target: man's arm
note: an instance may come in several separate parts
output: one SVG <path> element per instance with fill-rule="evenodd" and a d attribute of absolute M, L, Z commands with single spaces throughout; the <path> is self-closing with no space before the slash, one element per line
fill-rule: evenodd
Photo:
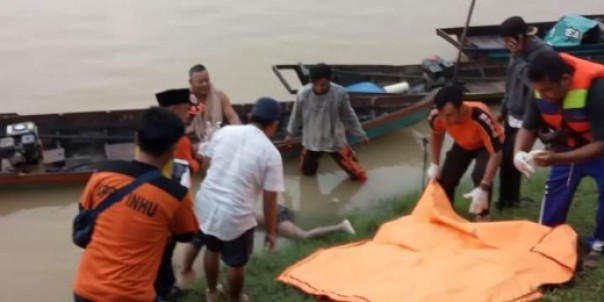
<path fill-rule="evenodd" d="M 201 162 L 201 166 L 200 170 L 202 175 L 207 175 L 207 172 L 210 166 L 211 161 L 212 160 L 208 157 L 203 156 Z"/>
<path fill-rule="evenodd" d="M 514 154 L 515 154 L 521 151 L 525 152 L 529 152 L 532 148 L 538 136 L 538 132 L 541 127 L 543 127 L 543 122 L 537 107 L 535 99 L 531 98 L 528 102 L 525 114 L 523 118 L 522 128 L 518 132 L 515 140 L 514 149 Z"/>
<path fill-rule="evenodd" d="M 278 192 L 270 191 L 265 190 L 263 196 L 263 212 L 265 228 L 267 233 L 272 236 L 276 236 L 277 232 L 277 206 Z"/>
<path fill-rule="evenodd" d="M 188 191 L 184 198 L 180 203 L 173 217 L 171 222 L 170 231 L 173 235 L 174 239 L 180 242 L 187 242 L 193 239 L 195 235 L 199 228 L 199 225 L 194 213 L 192 200 Z"/>
<path fill-rule="evenodd" d="M 347 93 L 344 94 L 342 102 L 340 105 L 340 118 L 344 124 L 346 129 L 350 134 L 361 138 L 365 138 L 366 134 L 362 127 L 357 115 L 350 103 L 349 97 Z"/>
<path fill-rule="evenodd" d="M 299 93 L 297 96 L 293 106 L 289 121 L 287 127 L 287 134 L 290 136 L 294 136 L 298 134 L 300 130 L 303 126 L 302 111 L 302 104 L 303 100 L 302 93 Z"/>
<path fill-rule="evenodd" d="M 273 150 L 272 156 L 267 165 L 263 185 L 263 201 L 264 219 L 267 236 L 265 242 L 268 246 L 269 250 L 273 250 L 275 244 L 277 231 L 277 202 L 278 192 L 284 191 L 284 182 L 283 165 L 281 155 L 277 150 Z"/>
<path fill-rule="evenodd" d="M 488 185 L 490 187 L 502 161 L 502 151 L 500 150 L 498 151 L 490 154 L 490 155 L 484 175 L 482 180 L 481 183 L 482 184 Z"/>
<path fill-rule="evenodd" d="M 221 101 L 223 112 L 223 114 L 227 121 L 232 125 L 237 124 L 241 124 L 239 117 L 233 108 L 231 104 L 230 100 L 227 95 L 223 92 L 221 91 L 217 91 L 217 94 Z"/>
<path fill-rule="evenodd" d="M 491 116 L 489 113 L 479 108 L 472 108 L 472 118 L 480 130 L 480 136 L 486 149 L 490 155 L 481 183 L 490 187 L 501 163 L 502 157 L 502 141 L 503 133 L 501 133 L 500 128 L 495 120 Z"/>
<path fill-rule="evenodd" d="M 439 118 L 437 109 L 433 109 L 430 113 L 428 120 L 430 126 L 432 130 L 431 133 L 431 143 L 430 141 L 431 149 L 431 160 L 432 164 L 436 165 L 440 165 L 440 157 L 443 143 L 445 135 L 444 127 L 442 126 L 442 122 Z"/>
<path fill-rule="evenodd" d="M 198 173 L 200 164 L 195 155 L 191 142 L 189 138 L 184 135 L 178 142 L 176 147 L 175 154 L 174 153 L 175 158 L 181 159 L 187 161 L 192 171 L 192 174 Z"/>
<path fill-rule="evenodd" d="M 515 140 L 514 149 L 514 154 L 515 154 L 521 151 L 525 152 L 529 152 L 532 148 L 537 138 L 537 130 L 533 130 L 527 129 L 523 127 L 518 132 Z"/>
<path fill-rule="evenodd" d="M 440 163 L 440 156 L 442 148 L 443 141 L 445 136 L 445 132 L 438 132 L 433 130 L 431 133 L 431 160 L 432 164 L 439 165 Z"/>

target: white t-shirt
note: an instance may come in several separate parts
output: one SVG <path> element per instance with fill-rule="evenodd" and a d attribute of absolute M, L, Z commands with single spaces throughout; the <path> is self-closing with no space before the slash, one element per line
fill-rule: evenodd
<path fill-rule="evenodd" d="M 210 158 L 210 165 L 205 178 L 196 196 L 195 205 L 195 211 L 202 231 L 206 234 L 214 236 L 224 241 L 229 241 L 235 239 L 248 230 L 258 225 L 254 213 L 255 205 L 262 196 L 263 190 L 275 192 L 280 192 L 284 191 L 283 165 L 281 155 L 275 146 L 263 131 L 252 125 L 234 125 L 224 127 L 217 131 L 203 152 L 204 156 Z"/>

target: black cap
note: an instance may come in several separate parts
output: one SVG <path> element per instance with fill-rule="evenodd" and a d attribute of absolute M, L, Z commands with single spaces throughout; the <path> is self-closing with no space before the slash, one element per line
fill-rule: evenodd
<path fill-rule="evenodd" d="M 190 90 L 186 88 L 181 89 L 173 89 L 167 90 L 160 92 L 155 95 L 159 105 L 163 107 L 182 104 L 190 104 Z"/>
<path fill-rule="evenodd" d="M 507 19 L 501 24 L 500 31 L 500 35 L 503 37 L 516 37 L 520 35 L 526 35 L 531 36 L 537 34 L 538 30 L 537 28 L 532 26 L 528 26 L 522 17 L 514 16 Z"/>
<path fill-rule="evenodd" d="M 281 115 L 281 107 L 279 103 L 275 100 L 268 97 L 264 97 L 257 100 L 252 110 L 252 116 L 260 118 L 265 121 L 270 122 L 275 121 L 280 119 Z"/>

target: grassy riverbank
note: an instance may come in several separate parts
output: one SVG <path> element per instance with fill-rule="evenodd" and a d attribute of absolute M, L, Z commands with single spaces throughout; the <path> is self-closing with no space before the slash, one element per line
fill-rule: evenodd
<path fill-rule="evenodd" d="M 419 196 L 417 192 L 403 197 L 385 201 L 378 207 L 358 213 L 353 213 L 349 216 L 357 231 L 357 235 L 353 236 L 336 235 L 318 240 L 312 240 L 296 243 L 279 250 L 272 254 L 261 253 L 255 254 L 247 268 L 246 291 L 252 301 L 315 301 L 312 297 L 304 295 L 295 289 L 275 282 L 276 276 L 291 264 L 305 257 L 317 249 L 370 238 L 382 223 L 410 212 Z M 546 292 L 545 301 L 600 301 L 604 293 L 604 265 L 599 268 L 579 273 L 573 285 Z M 569 217 L 569 222 L 576 229 L 580 236 L 589 235 L 593 230 L 596 210 L 597 190 L 593 181 L 586 178 L 576 195 Z M 521 208 L 507 210 L 502 213 L 494 212 L 492 216 L 493 220 L 516 219 L 528 219 L 536 221 L 539 213 L 539 202 L 543 193 L 544 175 L 538 175 L 529 181 L 523 179 L 523 196 L 531 197 L 536 202 L 524 204 Z M 179 300 L 179 302 L 198 301 L 203 301 L 204 284 L 200 284 L 191 295 Z M 467 213 L 467 202 L 458 197 L 457 208 L 460 213 Z M 467 184 L 458 190 L 458 194 L 470 188 Z"/>

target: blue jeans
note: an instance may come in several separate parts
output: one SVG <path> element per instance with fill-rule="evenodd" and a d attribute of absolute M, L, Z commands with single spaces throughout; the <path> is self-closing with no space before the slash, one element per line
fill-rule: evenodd
<path fill-rule="evenodd" d="M 576 164 L 570 164 L 556 165 L 552 166 L 546 184 L 544 198 L 542 202 L 539 223 L 549 226 L 556 226 L 565 223 L 571 202 L 578 186 L 583 178 L 587 176 L 591 177 L 596 181 L 598 190 L 598 209 L 596 215 L 596 228 L 592 238 L 599 241 L 604 240 L 604 157 L 598 159 Z M 589 201 L 580 201 L 584 203 Z"/>

